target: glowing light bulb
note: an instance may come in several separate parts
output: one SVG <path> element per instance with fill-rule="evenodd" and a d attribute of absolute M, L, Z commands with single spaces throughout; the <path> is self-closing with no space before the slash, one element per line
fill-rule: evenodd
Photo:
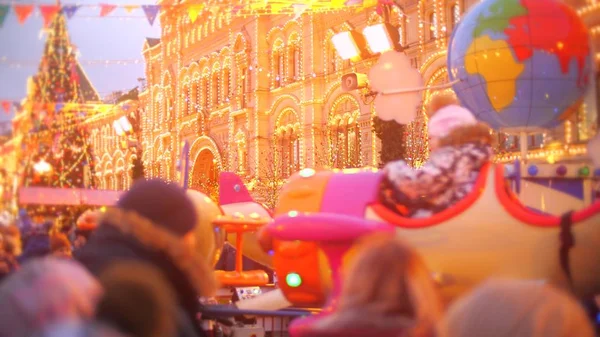
<path fill-rule="evenodd" d="M 290 287 L 295 288 L 299 287 L 302 283 L 302 279 L 300 275 L 292 272 L 286 275 L 286 284 Z"/>

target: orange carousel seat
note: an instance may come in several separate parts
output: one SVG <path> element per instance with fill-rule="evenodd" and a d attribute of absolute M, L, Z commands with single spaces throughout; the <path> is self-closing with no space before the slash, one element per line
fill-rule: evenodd
<path fill-rule="evenodd" d="M 539 214 L 523 206 L 507 188 L 502 165 L 488 164 L 483 168 L 472 193 L 455 205 L 426 219 L 411 219 L 403 217 L 378 202 L 379 186 L 382 176 L 382 172 L 357 170 L 338 173 L 326 172 L 300 173 L 290 179 L 281 193 L 280 206 L 275 212 L 276 217 L 270 226 L 277 227 L 278 219 L 290 212 L 310 213 L 321 212 L 359 217 L 369 221 L 377 221 L 393 225 L 396 233 L 414 246 L 423 256 L 439 283 L 444 297 L 453 298 L 489 277 L 512 277 L 547 281 L 571 289 L 578 295 L 584 296 L 600 293 L 600 203 L 560 217 Z M 282 291 L 292 303 L 312 304 L 324 302 L 331 276 L 318 270 L 326 267 L 318 244 L 285 238 L 273 239 L 274 263 L 278 275 L 300 274 L 304 282 L 296 287 L 282 286 Z"/>

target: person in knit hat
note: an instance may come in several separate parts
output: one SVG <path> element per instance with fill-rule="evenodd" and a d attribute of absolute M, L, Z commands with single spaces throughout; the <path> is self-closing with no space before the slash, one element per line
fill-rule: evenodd
<path fill-rule="evenodd" d="M 71 260 L 57 259 L 48 257 L 33 260 L 27 263 L 17 272 L 8 277 L 0 286 L 0 337 L 28 337 L 33 336 L 51 325 L 66 321 L 78 321 L 87 320 L 93 317 L 96 304 L 102 293 L 102 288 L 96 279 L 84 268 L 79 264 Z"/>
<path fill-rule="evenodd" d="M 93 232 L 97 227 L 99 218 L 102 213 L 98 210 L 87 210 L 77 219 L 76 223 L 75 232 L 74 249 L 78 249 L 84 246 Z"/>
<path fill-rule="evenodd" d="M 72 258 L 72 249 L 71 244 L 69 240 L 65 234 L 59 233 L 55 233 L 50 236 L 50 250 L 52 255 L 56 257 L 67 258 Z"/>
<path fill-rule="evenodd" d="M 100 218 L 98 227 L 85 246 L 75 253 L 75 257 L 93 273 L 98 276 L 112 264 L 123 261 L 135 261 L 148 263 L 157 267 L 170 285 L 176 291 L 178 310 L 178 336 L 194 337 L 204 335 L 196 321 L 199 306 L 198 297 L 203 296 L 211 296 L 217 288 L 212 269 L 194 249 L 194 229 L 198 215 L 193 204 L 181 187 L 159 180 L 138 181 L 119 200 L 116 208 L 107 210 Z"/>
<path fill-rule="evenodd" d="M 536 281 L 514 280 L 490 280 L 477 288 L 470 294 L 454 303 L 448 311 L 444 322 L 448 332 L 448 337 L 470 337 L 474 336 L 497 337 L 591 337 L 596 336 L 584 310 L 573 298 L 549 285 Z"/>
<path fill-rule="evenodd" d="M 492 159 L 493 152 L 492 148 L 493 140 L 490 127 L 477 121 L 470 111 L 462 107 L 444 95 L 439 101 L 435 101 L 429 106 L 438 109 L 432 113 L 428 124 L 429 142 L 431 150 L 429 161 L 420 168 L 416 170 L 402 160 L 390 163 L 384 167 L 385 177 L 382 182 L 382 187 L 380 191 L 380 202 L 401 215 L 415 218 L 426 217 L 446 209 L 461 200 L 472 191 L 481 168 Z"/>

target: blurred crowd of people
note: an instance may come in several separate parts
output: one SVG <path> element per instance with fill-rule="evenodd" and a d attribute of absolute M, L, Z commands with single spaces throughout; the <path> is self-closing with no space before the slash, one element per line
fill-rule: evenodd
<path fill-rule="evenodd" d="M 196 337 L 207 336 L 200 326 L 200 297 L 212 295 L 216 289 L 211 268 L 195 252 L 192 234 L 198 215 L 182 188 L 160 181 L 144 181 L 136 184 L 120 201 L 117 207 L 100 214 L 98 228 L 87 227 L 72 234 L 55 231 L 47 224 L 32 227 L 24 233 L 16 225 L 2 226 L 2 253 L 0 289 L 0 336 L 81 337 Z M 437 287 L 424 261 L 412 247 L 398 238 L 380 234 L 363 238 L 358 244 L 356 255 L 349 267 L 337 310 L 318 322 L 305 337 L 377 336 L 412 337 L 539 337 L 596 336 L 585 309 L 569 294 L 540 281 L 506 280 L 491 280 L 448 306 L 440 298 Z"/>
<path fill-rule="evenodd" d="M 115 207 L 103 211 L 85 213 L 75 226 L 58 227 L 51 222 L 25 221 L 0 227 L 0 337 L 92 337 L 200 337 L 208 335 L 202 330 L 200 298 L 213 296 L 217 288 L 212 268 L 198 252 L 194 230 L 200 216 L 184 190 L 176 185 L 157 180 L 140 180 L 123 195 Z M 589 314 L 571 294 L 540 281 L 508 280 L 490 280 L 463 297 L 448 303 L 440 298 L 438 287 L 421 256 L 408 244 L 393 236 L 376 234 L 362 239 L 346 273 L 340 299 L 335 311 L 326 315 L 305 332 L 307 337 L 389 336 L 396 337 L 590 337 L 596 335 Z M 380 200 L 402 215 L 416 217 L 428 216 L 447 208 L 470 192 L 479 169 L 492 155 L 490 140 L 484 128 L 465 110 L 455 106 L 440 112 L 430 123 L 432 141 L 435 145 L 431 161 L 423 170 L 414 171 L 401 161 L 388 165 Z M 221 267 L 233 263 L 223 258 Z"/>
<path fill-rule="evenodd" d="M 196 210 L 183 189 L 178 186 L 158 180 L 137 182 L 120 200 L 117 206 L 109 210 L 84 214 L 73 228 L 59 227 L 51 222 L 25 221 L 1 227 L 0 278 L 0 337 L 51 336 L 201 337 L 205 335 L 199 324 L 199 297 L 212 295 L 217 288 L 212 269 L 196 251 L 193 230 L 197 223 Z"/>

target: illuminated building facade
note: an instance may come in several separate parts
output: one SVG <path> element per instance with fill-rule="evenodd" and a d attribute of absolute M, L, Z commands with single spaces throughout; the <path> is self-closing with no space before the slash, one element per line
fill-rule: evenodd
<path fill-rule="evenodd" d="M 137 157 L 137 153 L 131 148 L 124 146 L 125 137 L 118 135 L 113 126 L 115 122 L 124 116 L 128 116 L 138 108 L 139 102 L 136 100 L 126 100 L 116 104 L 109 110 L 87 119 L 85 122 L 90 131 L 90 139 L 95 156 L 96 162 L 95 178 L 97 179 L 97 183 L 98 189 L 111 190 L 127 190 L 130 186 L 132 182 L 132 177 L 131 172 L 133 160 Z"/>
<path fill-rule="evenodd" d="M 379 166 L 378 151 L 380 145 L 373 131 L 374 108 L 372 102 L 357 91 L 343 92 L 340 83 L 341 75 L 351 72 L 366 73 L 377 60 L 377 55 L 355 63 L 341 60 L 331 42 L 331 37 L 338 32 L 359 29 L 383 21 L 374 9 L 304 15 L 295 19 L 288 15 L 236 16 L 229 12 L 205 14 L 192 23 L 185 9 L 175 6 L 164 6 L 160 15 L 162 30 L 160 39 L 146 39 L 143 48 L 147 85 L 140 95 L 143 159 L 147 176 L 178 180 L 183 141 L 190 143 L 191 186 L 205 190 L 221 171 L 234 171 L 246 177 L 249 183 L 274 179 L 284 179 L 296 170 L 306 167 L 330 167 L 334 168 Z M 436 0 L 432 1 L 406 1 L 404 12 L 394 11 L 390 21 L 399 29 L 400 40 L 413 64 L 422 73 L 426 86 L 433 86 L 447 82 L 446 51 L 451 30 L 458 24 L 462 13 L 477 1 L 471 0 Z M 547 135 L 546 144 L 551 138 L 567 142 L 583 141 L 596 131 L 597 118 L 595 98 L 592 103 L 587 102 L 573 120 L 559 130 Z M 411 125 L 407 141 L 412 159 L 417 162 L 427 157 L 426 116 L 422 110 Z M 591 28 L 594 45 L 598 45 L 598 29 L 593 19 L 599 8 L 584 1 L 572 1 Z M 114 155 L 98 161 L 106 170 L 99 173 L 108 189 L 121 186 L 110 182 L 117 169 Z M 104 126 L 98 125 L 99 132 L 112 133 L 110 123 L 114 118 L 108 118 Z M 511 151 L 510 138 L 502 136 L 503 150 Z M 423 98 L 424 107 L 435 93 L 426 91 Z M 501 152 L 500 160 L 514 159 L 513 153 Z M 99 149 L 104 149 L 103 141 L 110 141 L 106 135 L 97 139 Z M 127 169 L 127 154 L 118 156 L 123 159 L 122 173 Z M 532 149 L 545 143 L 536 141 L 539 137 L 532 140 Z M 576 154 L 586 150 L 573 147 Z"/>
<path fill-rule="evenodd" d="M 335 33 L 381 22 L 382 18 L 372 10 L 303 15 L 296 19 L 282 15 L 241 17 L 231 16 L 230 12 L 210 14 L 192 23 L 184 10 L 166 6 L 161 15 L 162 35 L 160 40 L 148 39 L 144 47 L 148 88 L 139 96 L 145 112 L 142 123 L 145 165 L 149 176 L 177 179 L 176 163 L 180 159 L 181 143 L 186 140 L 190 143 L 191 181 L 192 186 L 214 178 L 219 171 L 227 170 L 239 172 L 250 179 L 272 174 L 284 178 L 303 167 L 327 167 L 340 168 L 378 165 L 378 141 L 373 132 L 374 105 L 357 92 L 343 92 L 340 83 L 341 75 L 351 72 L 366 73 L 378 58 L 374 57 L 355 63 L 341 60 L 330 41 Z M 446 81 L 445 60 L 446 35 L 457 23 L 465 5 L 462 1 L 443 1 L 427 4 L 414 1 L 403 12 L 395 11 L 390 21 L 399 28 L 401 44 L 408 46 L 407 53 L 423 74 L 428 85 L 433 85 Z M 426 126 L 421 115 L 413 126 L 415 140 Z M 415 155 L 426 152 L 426 142 L 413 142 L 412 149 Z"/>

